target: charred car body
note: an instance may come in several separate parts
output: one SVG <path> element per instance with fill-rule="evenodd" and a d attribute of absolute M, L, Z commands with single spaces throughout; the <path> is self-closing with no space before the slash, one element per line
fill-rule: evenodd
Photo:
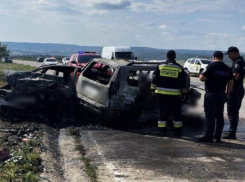
<path fill-rule="evenodd" d="M 45 66 L 37 69 L 31 72 L 9 71 L 4 72 L 7 78 L 7 85 L 0 88 L 0 105 L 2 115 L 13 116 L 29 116 L 37 117 L 60 120 L 58 119 L 70 118 L 72 115 L 73 106 L 75 102 L 74 97 L 75 93 L 73 90 L 74 86 L 71 85 L 73 82 L 71 75 L 72 74 L 77 71 L 81 71 L 81 69 L 73 67 L 65 66 Z"/>
<path fill-rule="evenodd" d="M 152 95 L 150 88 L 153 70 L 154 71 L 157 65 L 156 63 L 142 62 L 129 62 L 121 60 L 94 59 L 84 68 L 80 76 L 76 85 L 76 92 L 81 104 L 82 104 L 84 109 L 92 111 L 99 114 L 103 123 L 113 123 L 116 121 L 127 124 L 136 121 L 140 116 L 143 110 L 147 116 L 151 116 L 151 119 L 157 119 L 157 104 L 156 97 Z M 183 111 L 186 109 L 187 105 L 195 105 L 197 100 L 200 98 L 201 94 L 190 86 L 190 76 L 186 73 L 188 91 L 187 98 L 183 103 Z"/>
<path fill-rule="evenodd" d="M 83 117 L 98 115 L 97 121 L 101 124 L 111 124 L 113 123 L 130 124 L 138 120 L 139 117 L 142 117 L 142 110 L 148 118 L 142 118 L 146 119 L 157 119 L 157 112 L 156 97 L 151 94 L 150 86 L 151 82 L 152 74 L 156 67 L 156 63 L 142 62 L 130 62 L 119 60 L 93 59 L 84 68 L 65 66 L 47 66 L 41 67 L 31 72 L 23 72 L 5 71 L 8 84 L 0 89 L 1 98 L 0 103 L 2 113 L 11 112 L 16 109 L 37 115 L 50 115 L 55 113 L 56 119 L 64 120 L 77 114 Z M 190 105 L 195 105 L 196 101 L 200 98 L 200 93 L 188 85 L 189 90 L 187 95 L 187 99 L 183 102 L 183 111 Z M 190 79 L 188 73 L 185 78 Z"/>

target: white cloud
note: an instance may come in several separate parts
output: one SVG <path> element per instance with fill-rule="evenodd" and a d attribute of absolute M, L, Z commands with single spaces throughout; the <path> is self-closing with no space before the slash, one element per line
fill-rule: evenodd
<path fill-rule="evenodd" d="M 244 31 L 245 29 L 245 25 L 240 29 Z"/>
<path fill-rule="evenodd" d="M 157 27 L 160 29 L 169 29 L 169 26 L 165 25 L 161 25 Z"/>
<path fill-rule="evenodd" d="M 168 32 L 167 32 L 163 32 L 162 31 L 161 36 L 167 36 L 172 34 Z"/>
<path fill-rule="evenodd" d="M 245 41 L 245 37 L 241 37 L 240 41 Z"/>
<path fill-rule="evenodd" d="M 245 2 L 245 1 L 241 0 L 239 1 L 237 0 L 230 3 L 230 0 L 199 0 L 197 3 L 197 0 L 153 0 L 148 3 L 136 2 L 138 3 L 132 3 L 132 10 L 138 12 L 143 12 L 147 11 L 150 12 L 167 14 L 172 13 L 183 13 L 204 12 L 212 12 L 216 13 L 223 12 L 221 13 L 234 12 L 245 13 L 245 8 L 244 10 Z"/>
<path fill-rule="evenodd" d="M 145 22 L 140 24 L 139 25 L 139 26 L 144 27 L 151 27 L 157 25 L 153 22 Z"/>
<path fill-rule="evenodd" d="M 213 22 L 214 20 L 213 19 L 205 18 L 198 18 L 195 20 L 202 22 Z"/>
<path fill-rule="evenodd" d="M 12 9 L 16 13 L 34 12 L 47 11 L 59 12 L 61 13 L 68 14 L 66 13 L 74 14 L 74 12 L 77 12 L 81 14 L 103 14 L 116 10 L 121 10 L 129 8 L 131 5 L 131 1 L 129 0 L 34 0 L 36 1 L 24 0 L 19 1 L 13 0 L 1 0 L 0 8 L 0 12 L 1 11 L 7 8 L 9 10 L 9 14 L 10 13 Z"/>

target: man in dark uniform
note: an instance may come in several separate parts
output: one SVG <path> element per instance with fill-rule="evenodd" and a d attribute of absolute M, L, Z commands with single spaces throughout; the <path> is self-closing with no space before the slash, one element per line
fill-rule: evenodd
<path fill-rule="evenodd" d="M 176 136 L 181 136 L 182 132 L 182 117 L 181 113 L 182 97 L 186 94 L 187 90 L 187 86 L 186 75 L 182 66 L 176 63 L 175 58 L 176 60 L 176 55 L 175 51 L 171 50 L 167 52 L 167 60 L 165 63 L 158 65 L 156 69 L 153 74 L 152 85 L 151 87 L 158 99 L 158 127 L 162 130 L 166 130 L 168 118 L 172 115 L 174 123 L 175 130 L 176 132 Z"/>
<path fill-rule="evenodd" d="M 228 134 L 227 134 L 222 138 L 227 139 L 236 139 L 236 134 L 239 118 L 239 112 L 242 102 L 242 100 L 244 96 L 244 88 L 243 84 L 244 74 L 244 68 L 245 64 L 244 60 L 240 55 L 238 48 L 234 47 L 229 47 L 227 52 L 224 54 L 228 54 L 229 58 L 233 61 L 232 67 L 231 67 L 233 71 L 234 85 L 232 90 L 228 98 L 227 107 L 228 115 L 230 123 L 230 126 Z"/>
<path fill-rule="evenodd" d="M 205 136 L 199 139 L 199 142 L 213 142 L 213 137 L 215 137 L 217 143 L 221 142 L 222 131 L 224 126 L 224 118 L 223 113 L 224 109 L 224 105 L 227 100 L 227 96 L 230 94 L 233 84 L 233 76 L 232 71 L 223 61 L 223 53 L 220 51 L 215 51 L 213 55 L 213 63 L 207 66 L 206 70 L 199 76 L 200 80 L 205 82 L 205 88 L 206 92 L 204 98 L 204 108 L 205 114 L 207 121 L 207 128 Z M 216 130 L 214 136 L 215 124 L 216 119 Z"/>

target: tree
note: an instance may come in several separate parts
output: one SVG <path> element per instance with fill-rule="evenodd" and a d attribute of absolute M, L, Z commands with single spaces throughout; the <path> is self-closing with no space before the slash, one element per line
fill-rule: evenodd
<path fill-rule="evenodd" d="M 0 41 L 0 58 L 2 58 L 10 55 L 10 51 L 7 50 L 7 45 L 2 45 Z"/>

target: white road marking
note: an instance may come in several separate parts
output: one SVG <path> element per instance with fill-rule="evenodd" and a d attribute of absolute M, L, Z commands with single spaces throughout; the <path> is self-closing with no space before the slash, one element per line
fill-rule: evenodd
<path fill-rule="evenodd" d="M 123 174 L 119 172 L 117 168 L 114 166 L 112 162 L 107 162 L 107 160 L 104 156 L 102 150 L 97 141 L 93 138 L 92 133 L 90 130 L 89 134 L 91 138 L 94 142 L 96 147 L 96 150 L 100 157 L 101 157 L 102 161 L 105 165 L 106 167 L 110 172 L 110 173 L 114 175 L 115 181 L 119 181 L 122 182 L 127 181 L 121 177 L 125 175 L 123 175 Z M 120 177 L 118 177 L 119 175 Z"/>

